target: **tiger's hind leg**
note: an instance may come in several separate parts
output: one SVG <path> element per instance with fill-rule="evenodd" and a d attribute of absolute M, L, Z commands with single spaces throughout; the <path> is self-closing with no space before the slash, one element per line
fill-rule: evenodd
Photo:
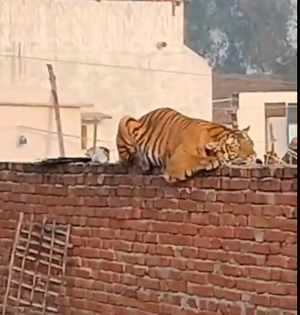
<path fill-rule="evenodd" d="M 213 170 L 221 166 L 224 162 L 221 155 L 216 152 L 216 156 L 207 156 L 202 150 L 198 150 L 198 152 L 193 153 L 189 153 L 184 150 L 180 150 L 178 149 L 171 157 L 168 161 L 165 171 L 163 176 L 168 183 L 174 183 L 174 182 L 187 180 L 189 178 L 199 171 L 204 170 L 208 171 Z"/>
<path fill-rule="evenodd" d="M 141 128 L 139 121 L 132 117 L 127 115 L 121 118 L 118 125 L 116 140 L 116 145 L 119 158 L 119 163 L 130 165 L 134 165 L 136 160 L 137 144 L 134 134 L 134 130 Z"/>
<path fill-rule="evenodd" d="M 152 171 L 152 168 L 149 162 L 144 158 L 138 154 L 136 156 L 136 165 L 141 169 L 143 174 L 145 175 L 149 175 Z"/>

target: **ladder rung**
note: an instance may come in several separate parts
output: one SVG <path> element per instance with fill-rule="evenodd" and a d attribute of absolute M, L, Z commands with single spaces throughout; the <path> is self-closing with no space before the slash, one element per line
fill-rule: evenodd
<path fill-rule="evenodd" d="M 29 306 L 34 307 L 39 309 L 43 309 L 43 305 L 39 303 L 32 302 L 32 303 L 28 301 L 23 299 L 19 299 L 19 301 L 16 297 L 10 296 L 8 298 L 13 301 L 18 302 L 19 302 L 20 306 L 20 307 L 25 306 Z M 58 313 L 58 309 L 54 307 L 46 306 L 45 310 L 48 311 L 55 313 Z"/>
<path fill-rule="evenodd" d="M 39 243 L 38 241 L 31 240 L 25 239 L 27 238 L 20 237 L 19 240 L 26 243 L 28 242 L 32 245 L 41 246 L 46 249 L 51 250 L 51 246 L 47 243 L 43 242 Z M 64 254 L 64 250 L 54 247 L 52 250 L 54 250 L 52 251 L 58 253 L 62 255 Z"/>
<path fill-rule="evenodd" d="M 58 239 L 54 239 L 54 243 L 61 246 L 65 246 L 65 242 Z M 50 243 L 52 242 L 52 238 L 48 236 L 44 235 L 43 236 L 43 240 L 48 241 L 46 242 Z M 37 237 L 38 239 L 42 236 L 40 234 L 36 232 L 32 232 L 31 235 L 32 236 Z M 24 229 L 23 230 L 22 228 L 21 233 L 29 235 L 29 231 Z"/>
<path fill-rule="evenodd" d="M 51 257 L 49 256 L 51 255 L 43 252 L 39 252 L 39 251 L 32 248 L 29 248 L 28 251 L 28 253 L 35 255 L 40 255 L 42 257 L 51 259 L 49 258 L 51 258 L 56 261 L 58 262 L 62 262 L 61 261 L 63 257 L 62 256 L 60 257 L 54 255 Z M 24 252 L 26 250 L 25 246 L 19 245 L 18 245 L 16 249 L 22 252 Z"/>
<path fill-rule="evenodd" d="M 58 278 L 50 277 L 49 280 L 50 282 L 55 283 L 60 285 L 64 282 L 62 280 Z M 36 274 L 34 272 L 27 270 L 23 270 L 24 273 L 31 276 L 35 276 Z M 15 266 L 14 265 L 12 269 L 19 272 L 22 272 L 22 268 Z M 47 276 L 45 276 L 41 274 L 40 275 L 39 273 L 38 278 L 47 279 Z"/>
<path fill-rule="evenodd" d="M 40 263 L 44 265 L 49 266 L 49 265 L 54 268 L 61 270 L 63 269 L 63 267 L 57 264 L 50 262 L 48 262 L 44 260 L 39 260 L 39 264 Z M 26 255 L 26 259 L 32 261 L 36 261 L 36 258 L 32 256 L 28 255 Z M 19 252 L 16 252 L 15 254 L 17 257 L 24 258 L 24 254 Z"/>
<path fill-rule="evenodd" d="M 21 283 L 21 285 L 18 281 L 14 280 L 11 280 L 11 283 L 16 284 L 14 285 L 21 286 L 23 288 L 30 290 L 32 290 L 33 288 L 33 286 L 25 283 Z M 34 287 L 35 292 L 36 290 L 36 292 L 45 293 L 45 289 L 44 289 L 41 287 Z M 46 292 L 48 294 L 56 297 L 59 296 L 59 293 L 58 293 L 50 290 Z"/>

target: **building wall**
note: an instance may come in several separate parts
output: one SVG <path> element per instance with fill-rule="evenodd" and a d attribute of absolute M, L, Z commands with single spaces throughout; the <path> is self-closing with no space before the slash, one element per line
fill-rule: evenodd
<path fill-rule="evenodd" d="M 111 141 L 111 149 L 115 149 L 114 144 L 117 122 L 123 114 L 130 114 L 137 117 L 157 107 L 170 106 L 191 115 L 208 119 L 212 119 L 212 88 L 211 69 L 205 60 L 183 45 L 183 5 L 176 7 L 175 16 L 172 15 L 172 4 L 167 2 L 101 1 L 71 1 L 5 0 L 0 2 L 0 69 L 1 73 L 0 86 L 9 88 L 48 89 L 49 83 L 45 64 L 47 59 L 52 62 L 56 76 L 59 92 L 70 91 L 71 97 L 67 102 L 94 103 L 99 111 L 103 111 L 113 116 L 113 120 L 105 122 L 105 127 L 101 132 L 104 140 Z M 159 42 L 165 42 L 167 46 L 161 49 L 156 48 Z"/>
<path fill-rule="evenodd" d="M 224 101 L 219 101 L 213 104 L 213 120 L 223 123 L 230 123 L 231 102 L 230 100 L 233 94 L 238 94 L 248 92 L 297 92 L 297 82 L 291 76 L 287 75 L 259 74 L 245 74 L 235 75 L 221 74 L 213 73 L 213 100 L 226 100 Z"/>
<path fill-rule="evenodd" d="M 0 103 L 0 141 L 1 145 L 0 156 L 0 160 L 5 161 L 26 161 L 31 162 L 37 159 L 49 158 L 59 156 L 59 149 L 56 128 L 56 123 L 54 114 L 54 110 L 51 106 L 36 104 L 21 105 Z M 80 122 L 81 108 L 78 106 L 61 106 L 60 111 L 64 137 L 65 152 L 67 156 L 80 156 L 81 148 L 81 126 Z M 22 134 L 27 140 L 27 144 L 20 146 L 17 141 Z"/>
<path fill-rule="evenodd" d="M 27 220 L 34 214 L 34 221 L 41 222 L 45 215 L 49 223 L 72 224 L 70 243 L 74 246 L 68 252 L 66 274 L 66 294 L 55 300 L 58 305 L 60 314 L 88 315 L 101 314 L 144 315 L 159 314 L 194 315 L 204 314 L 215 315 L 268 314 L 297 315 L 297 168 L 278 168 L 275 173 L 267 168 L 224 169 L 207 174 L 176 187 L 167 186 L 163 179 L 156 176 L 142 176 L 116 165 L 98 166 L 64 165 L 41 171 L 30 165 L 1 163 L 0 171 L 0 311 L 7 282 L 9 260 L 19 214 L 23 212 Z M 34 270 L 35 264 L 27 263 L 27 270 Z M 47 273 L 47 268 L 39 266 L 41 274 Z M 33 302 L 40 302 L 40 297 L 36 297 Z"/>
<path fill-rule="evenodd" d="M 291 103 L 297 103 L 297 92 L 252 92 L 248 93 L 239 93 L 239 102 L 238 119 L 240 127 L 244 127 L 251 125 L 250 135 L 255 143 L 255 147 L 259 157 L 263 157 L 266 150 L 266 131 L 265 108 L 265 103 L 278 103 L 282 102 Z M 274 135 L 277 139 L 276 144 L 276 148 L 279 154 L 284 154 L 288 145 L 286 136 L 287 127 L 287 123 L 285 119 L 274 119 L 273 123 Z"/>

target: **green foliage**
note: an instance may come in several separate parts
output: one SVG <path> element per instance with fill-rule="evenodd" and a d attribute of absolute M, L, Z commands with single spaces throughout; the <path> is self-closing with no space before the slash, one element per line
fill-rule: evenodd
<path fill-rule="evenodd" d="M 186 41 L 187 45 L 200 54 L 209 59 L 212 65 L 217 71 L 225 73 L 246 73 L 250 70 L 260 73 L 289 73 L 296 70 L 294 66 L 296 60 L 297 64 L 297 52 L 288 39 L 289 31 L 289 24 L 293 13 L 292 0 L 271 0 L 267 1 L 259 0 L 190 0 L 190 3 L 186 5 Z"/>

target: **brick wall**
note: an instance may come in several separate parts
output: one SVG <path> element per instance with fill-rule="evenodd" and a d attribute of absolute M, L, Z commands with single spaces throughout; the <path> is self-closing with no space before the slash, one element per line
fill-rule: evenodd
<path fill-rule="evenodd" d="M 10 249 L 12 244 L 18 213 L 23 212 L 27 215 L 34 213 L 38 221 L 45 214 L 61 223 L 72 223 L 71 241 L 74 246 L 70 251 L 68 260 L 66 297 L 60 300 L 62 314 L 83 315 L 99 314 L 108 315 L 197 315 L 215 315 L 219 314 L 238 315 L 297 315 L 297 168 L 276 169 L 223 169 L 174 187 L 168 186 L 157 176 L 144 176 L 123 169 L 116 165 L 98 166 L 67 165 L 41 169 L 34 165 L 0 164 L 0 304 L 3 294 Z"/>

